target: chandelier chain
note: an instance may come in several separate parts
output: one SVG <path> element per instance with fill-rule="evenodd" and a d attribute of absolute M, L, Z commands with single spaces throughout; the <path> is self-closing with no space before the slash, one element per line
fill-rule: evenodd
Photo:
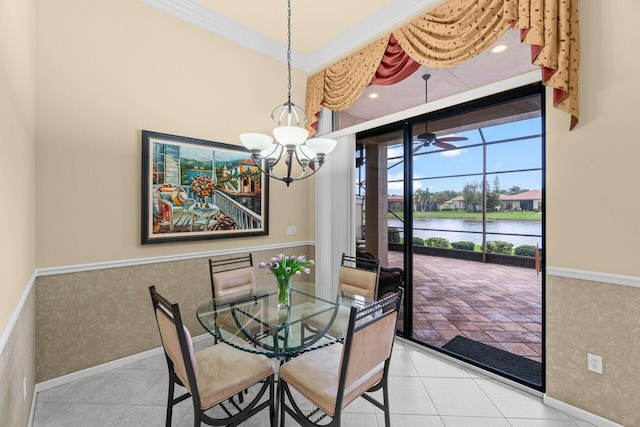
<path fill-rule="evenodd" d="M 288 82 L 288 103 L 291 104 L 291 0 L 287 0 L 287 37 L 288 35 L 287 44 L 287 60 Z"/>

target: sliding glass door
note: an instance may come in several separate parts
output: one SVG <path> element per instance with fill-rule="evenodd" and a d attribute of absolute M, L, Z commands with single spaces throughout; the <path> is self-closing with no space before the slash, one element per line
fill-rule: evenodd
<path fill-rule="evenodd" d="M 360 230 L 359 248 L 382 258 L 384 266 L 403 268 L 406 279 L 404 314 L 399 330 L 407 338 L 538 389 L 543 389 L 543 300 L 542 275 L 538 268 L 543 251 L 544 183 L 543 92 L 540 85 L 533 85 L 362 133 L 357 136 L 356 181 Z"/>

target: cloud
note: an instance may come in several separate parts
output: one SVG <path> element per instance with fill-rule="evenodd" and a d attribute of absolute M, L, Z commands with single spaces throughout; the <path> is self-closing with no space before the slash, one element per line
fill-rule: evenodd
<path fill-rule="evenodd" d="M 387 156 L 388 158 L 397 157 L 402 157 L 404 152 L 404 150 L 402 146 L 393 146 L 388 148 L 387 152 Z"/>
<path fill-rule="evenodd" d="M 404 183 L 400 181 L 401 182 L 392 182 L 388 183 L 388 194 L 393 194 L 402 195 L 404 191 Z M 422 187 L 422 183 L 418 181 L 414 181 L 413 184 L 413 190 L 414 192 Z"/>
<path fill-rule="evenodd" d="M 388 174 L 388 181 L 398 181 L 396 182 L 388 182 L 388 194 L 403 194 L 404 188 L 403 173 L 397 173 L 395 174 Z M 413 190 L 414 192 L 418 189 L 422 188 L 422 182 L 418 181 L 413 181 Z M 422 177 L 418 174 L 414 174 L 413 179 L 418 179 Z"/>
<path fill-rule="evenodd" d="M 456 149 L 454 150 L 448 150 L 441 152 L 441 156 L 446 157 L 455 157 L 460 155 L 465 150 L 461 149 Z"/>

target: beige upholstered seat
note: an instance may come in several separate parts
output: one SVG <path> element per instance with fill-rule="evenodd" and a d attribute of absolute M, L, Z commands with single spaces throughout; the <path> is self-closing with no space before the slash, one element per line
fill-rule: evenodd
<path fill-rule="evenodd" d="M 272 361 L 265 356 L 241 351 L 222 343 L 194 353 L 190 332 L 182 323 L 179 306 L 170 303 L 155 290 L 153 286 L 149 288 L 155 310 L 156 318 L 169 369 L 169 388 L 166 425 L 171 427 L 172 406 L 192 396 L 193 401 L 195 424 L 221 425 L 236 424 L 242 422 L 258 412 L 268 407 L 272 427 L 276 424 L 274 385 L 274 366 Z M 259 388 L 256 397 L 248 403 L 231 401 L 240 392 L 255 385 Z M 219 404 L 228 417 L 223 418 L 213 418 L 203 412 Z M 187 393 L 174 399 L 175 384 L 182 385 L 187 389 Z M 267 390 L 269 398 L 259 404 Z"/>
<path fill-rule="evenodd" d="M 290 389 L 294 388 L 320 410 L 332 418 L 331 422 L 321 424 L 328 426 L 340 426 L 341 411 L 360 395 L 384 411 L 386 426 L 390 426 L 387 379 L 400 302 L 404 291 L 401 287 L 398 292 L 387 297 L 359 311 L 352 307 L 347 334 L 344 344 L 337 344 L 299 356 L 281 366 L 279 373 L 278 391 L 281 404 L 281 427 L 286 413 L 290 414 L 300 425 L 308 426 L 317 425 L 311 418 L 317 417 L 315 413 L 308 415 L 301 411 L 293 396 Z M 382 403 L 366 393 L 383 390 L 383 399 Z"/>

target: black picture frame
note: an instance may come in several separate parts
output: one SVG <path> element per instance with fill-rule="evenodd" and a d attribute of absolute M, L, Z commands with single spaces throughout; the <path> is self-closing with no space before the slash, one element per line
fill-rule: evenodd
<path fill-rule="evenodd" d="M 142 148 L 141 215 L 141 243 L 146 244 L 268 235 L 269 193 L 269 179 L 255 164 L 248 150 L 240 146 L 143 130 L 141 134 Z"/>

